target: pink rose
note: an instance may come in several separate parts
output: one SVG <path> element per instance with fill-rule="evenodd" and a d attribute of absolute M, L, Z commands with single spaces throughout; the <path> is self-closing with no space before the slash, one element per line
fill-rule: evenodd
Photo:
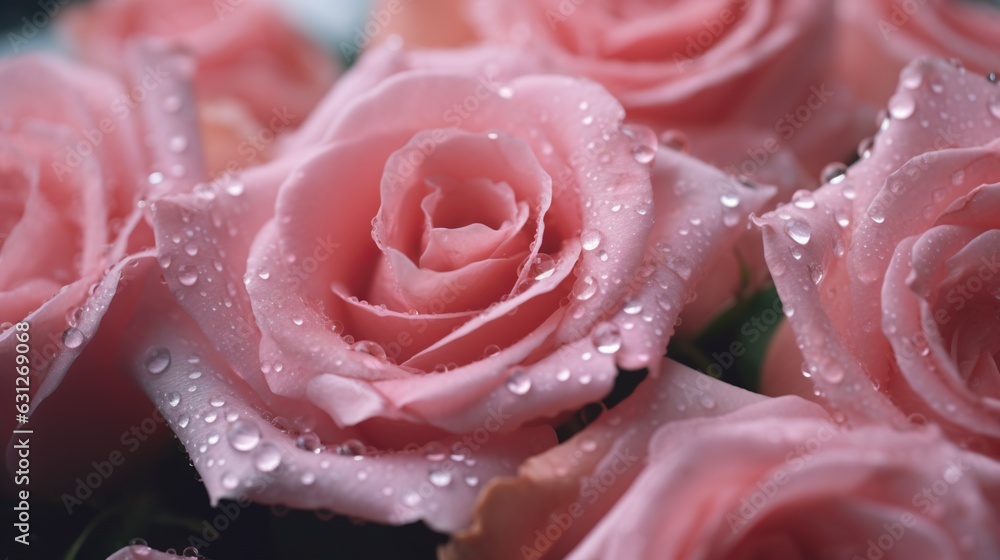
<path fill-rule="evenodd" d="M 914 58 L 927 55 L 948 58 L 958 58 L 974 72 L 983 73 L 1000 70 L 1000 10 L 986 3 L 957 0 L 848 0 L 836 2 L 838 39 L 837 55 L 838 73 L 865 101 L 881 107 L 893 92 L 898 72 Z"/>
<path fill-rule="evenodd" d="M 501 479 L 487 488 L 477 507 L 477 522 L 443 549 L 442 559 L 565 558 L 662 558 L 666 559 L 797 558 L 993 558 L 1000 550 L 1000 510 L 1000 463 L 957 448 L 941 438 L 936 428 L 906 433 L 875 426 L 850 431 L 835 423 L 822 409 L 795 397 L 768 399 L 733 387 L 667 360 L 632 396 L 562 445 L 524 463 L 516 478 Z"/>
<path fill-rule="evenodd" d="M 421 519 L 440 531 L 463 528 L 482 484 L 556 442 L 550 421 L 610 392 L 619 366 L 637 370 L 659 360 L 681 307 L 713 256 L 732 244 L 749 214 L 773 196 L 773 188 L 750 189 L 685 154 L 659 149 L 650 130 L 622 124 L 623 108 L 597 84 L 565 77 L 532 76 L 494 83 L 489 76 L 436 70 L 403 72 L 367 89 L 348 77 L 336 90 L 273 163 L 249 170 L 229 185 L 162 197 L 153 204 L 160 263 L 176 304 L 152 281 L 144 313 L 161 321 L 136 323 L 131 344 L 142 353 L 134 360 L 139 378 L 190 451 L 213 500 L 239 496 L 301 508 L 325 508 L 382 522 L 403 523 Z M 355 70 L 383 76 L 389 71 L 368 64 Z M 692 218 L 704 226 L 691 233 Z"/>
<path fill-rule="evenodd" d="M 471 43 L 475 38 L 475 33 L 464 11 L 467 0 L 423 0 L 416 4 L 409 5 L 399 0 L 379 0 L 369 13 L 367 22 L 360 30 L 366 34 L 358 34 L 354 46 L 360 47 L 365 38 L 372 36 L 368 31 L 372 29 L 377 30 L 372 38 L 379 42 L 385 41 L 394 35 L 401 36 L 409 47 L 456 47 Z"/>
<path fill-rule="evenodd" d="M 230 172 L 266 160 L 276 136 L 293 129 L 304 119 L 333 83 L 338 71 L 334 60 L 287 23 L 275 5 L 266 0 L 245 0 L 238 2 L 191 0 L 167 1 L 129 0 L 99 0 L 67 11 L 61 22 L 77 52 L 84 60 L 126 76 L 131 74 L 123 55 L 129 42 L 140 39 L 159 39 L 194 56 L 194 87 L 198 100 L 200 126 L 205 146 L 208 168 L 215 173 Z M 144 99 L 130 99 L 129 107 L 140 104 Z"/>
<path fill-rule="evenodd" d="M 629 119 L 664 133 L 666 143 L 684 142 L 674 130 L 689 138 L 691 153 L 736 175 L 751 176 L 786 189 L 781 198 L 787 199 L 793 190 L 812 186 L 823 165 L 850 153 L 861 135 L 847 95 L 831 81 L 833 26 L 833 3 L 808 0 L 755 0 L 652 3 L 636 0 L 591 0 L 583 3 L 554 0 L 475 0 L 469 8 L 485 38 L 522 46 L 546 59 L 556 71 L 587 77 L 601 83 L 624 104 Z"/>
<path fill-rule="evenodd" d="M 136 209 L 137 189 L 149 157 L 142 149 L 136 117 L 114 112 L 111 102 L 125 92 L 122 84 L 102 73 L 80 69 L 58 59 L 34 56 L 0 60 L 0 82 L 12 85 L 0 89 L 0 325 L 0 362 L 4 363 L 3 398 L 31 419 L 27 428 L 32 429 L 32 487 L 59 493 L 70 476 L 89 470 L 90 454 L 117 446 L 122 424 L 152 413 L 153 407 L 115 366 L 121 332 L 135 302 L 114 296 L 143 270 L 130 255 L 143 243 L 152 243 L 151 233 Z M 79 431 L 65 427 L 66 418 L 91 417 Z M 3 416 L 4 434 L 10 434 L 15 422 L 14 411 Z M 17 465 L 14 449 L 7 449 L 7 466 Z M 87 398 L 81 398 L 81 387 L 103 386 L 101 391 L 86 390 Z M 95 407 L 114 411 L 93 417 Z"/>
<path fill-rule="evenodd" d="M 810 383 L 831 406 L 855 420 L 934 422 L 957 443 L 996 456 L 1000 451 L 1000 374 L 997 369 L 998 338 L 993 334 L 1000 293 L 1000 241 L 995 213 L 1000 175 L 1000 90 L 995 83 L 937 59 L 921 59 L 904 68 L 899 88 L 889 102 L 889 114 L 868 155 L 803 203 L 784 206 L 762 218 L 767 259 L 802 354 L 789 342 L 771 349 L 774 367 L 765 383 L 771 392 L 787 392 L 804 370 Z"/>

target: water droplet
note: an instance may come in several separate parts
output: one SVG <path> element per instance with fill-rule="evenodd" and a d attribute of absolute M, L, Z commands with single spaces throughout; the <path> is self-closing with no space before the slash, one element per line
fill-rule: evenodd
<path fill-rule="evenodd" d="M 188 146 L 188 142 L 186 138 L 182 136 L 178 135 L 171 138 L 169 142 L 169 149 L 175 153 L 180 153 L 184 151 Z"/>
<path fill-rule="evenodd" d="M 729 208 L 735 208 L 739 206 L 740 202 L 740 198 L 738 194 L 734 193 L 725 193 L 720 196 L 720 201 L 724 207 Z"/>
<path fill-rule="evenodd" d="M 552 257 L 544 253 L 539 253 L 533 260 L 530 274 L 536 281 L 540 281 L 552 276 L 556 269 L 556 262 Z"/>
<path fill-rule="evenodd" d="M 845 164 L 838 162 L 834 162 L 825 166 L 821 173 L 821 182 L 826 183 L 837 184 L 843 182 L 846 177 L 847 167 Z"/>
<path fill-rule="evenodd" d="M 83 344 L 85 337 L 81 331 L 73 327 L 70 327 L 65 330 L 62 335 L 62 342 L 67 348 L 74 349 L 79 347 Z"/>
<path fill-rule="evenodd" d="M 503 86 L 498 89 L 498 95 L 502 98 L 507 99 L 511 99 L 514 95 L 514 89 L 508 86 Z"/>
<path fill-rule="evenodd" d="M 634 147 L 632 151 L 633 156 L 637 162 L 644 164 L 649 164 L 655 159 L 655 149 L 645 144 L 641 144 Z"/>
<path fill-rule="evenodd" d="M 256 447 L 261 439 L 261 432 L 255 423 L 243 420 L 236 420 L 229 428 L 227 432 L 227 439 L 234 450 L 245 452 L 250 451 Z"/>
<path fill-rule="evenodd" d="M 674 271 L 676 273 L 684 280 L 689 280 L 693 271 L 690 263 L 684 257 L 678 256 L 672 256 L 667 259 L 666 263 L 667 267 Z"/>
<path fill-rule="evenodd" d="M 922 84 L 922 74 L 917 66 L 913 65 L 909 65 L 903 69 L 900 76 L 900 82 L 902 86 L 911 89 L 916 89 Z"/>
<path fill-rule="evenodd" d="M 525 369 L 521 367 L 512 368 L 506 384 L 508 390 L 515 395 L 524 395 L 528 393 L 532 386 L 532 382 L 530 377 Z"/>
<path fill-rule="evenodd" d="M 581 121 L 583 125 L 588 126 L 594 123 L 594 118 L 592 115 L 588 115 L 584 117 L 583 117 Z"/>
<path fill-rule="evenodd" d="M 181 428 L 186 428 L 190 422 L 190 418 L 186 415 L 182 416 L 178 419 L 178 426 Z"/>
<path fill-rule="evenodd" d="M 597 444 L 594 440 L 590 439 L 583 439 L 580 443 L 580 449 L 585 452 L 591 453 L 597 449 Z"/>
<path fill-rule="evenodd" d="M 715 398 L 708 394 L 703 394 L 699 399 L 700 404 L 707 409 L 711 409 L 715 407 L 716 403 Z"/>
<path fill-rule="evenodd" d="M 857 149 L 857 153 L 860 159 L 866 159 L 871 156 L 871 152 L 874 141 L 872 137 L 866 137 L 859 142 Z"/>
<path fill-rule="evenodd" d="M 230 490 L 234 489 L 238 486 L 239 482 L 237 476 L 232 473 L 227 472 L 223 475 L 221 480 L 222 486 L 226 489 Z"/>
<path fill-rule="evenodd" d="M 821 265 L 817 263 L 813 263 L 809 265 L 810 273 L 812 279 L 815 284 L 820 284 L 824 277 L 824 271 Z"/>
<path fill-rule="evenodd" d="M 379 344 L 375 342 L 366 340 L 362 340 L 352 345 L 351 349 L 356 352 L 368 354 L 380 360 L 386 360 L 387 355 L 383 347 Z"/>
<path fill-rule="evenodd" d="M 880 224 L 884 222 L 886 217 L 881 207 L 877 205 L 871 208 L 868 213 L 872 221 L 876 223 Z"/>
<path fill-rule="evenodd" d="M 262 270 L 258 272 L 258 277 L 263 280 L 265 280 L 269 279 L 270 275 L 269 271 Z"/>
<path fill-rule="evenodd" d="M 909 93 L 905 91 L 901 91 L 892 96 L 888 103 L 889 114 L 895 119 L 900 120 L 904 120 L 912 116 L 916 108 L 916 103 L 914 97 Z"/>
<path fill-rule="evenodd" d="M 811 191 L 805 190 L 800 190 L 793 193 L 792 202 L 794 206 L 803 209 L 811 209 L 815 208 L 816 204 L 815 200 Z"/>
<path fill-rule="evenodd" d="M 479 478 L 474 475 L 467 475 L 464 479 L 465 483 L 470 487 L 476 487 L 479 483 Z"/>
<path fill-rule="evenodd" d="M 336 453 L 340 455 L 351 456 L 363 456 L 366 451 L 365 445 L 360 441 L 356 439 L 347 439 L 336 448 Z"/>
<path fill-rule="evenodd" d="M 167 401 L 170 406 L 174 407 L 178 406 L 181 401 L 181 396 L 179 392 L 172 392 L 167 395 Z"/>
<path fill-rule="evenodd" d="M 556 374 L 556 379 L 562 382 L 567 381 L 571 377 L 571 373 L 570 369 L 565 367 L 561 367 Z M 1000 298 L 1000 296 L 997 297 Z"/>
<path fill-rule="evenodd" d="M 193 286 L 198 281 L 199 277 L 198 272 L 196 267 L 192 265 L 182 265 L 178 270 L 177 280 L 183 285 L 188 287 Z"/>
<path fill-rule="evenodd" d="M 842 187 L 841 192 L 842 196 L 846 199 L 851 200 L 855 200 L 857 195 L 856 196 L 856 191 L 853 185 L 845 183 Z"/>
<path fill-rule="evenodd" d="M 807 245 L 811 238 L 811 232 L 807 223 L 796 220 L 790 220 L 785 227 L 785 232 L 792 240 L 801 245 Z"/>
<path fill-rule="evenodd" d="M 838 364 L 832 361 L 820 370 L 822 377 L 831 383 L 835 384 L 840 383 L 843 379 L 845 374 L 843 368 Z"/>
<path fill-rule="evenodd" d="M 215 407 L 219 407 L 224 406 L 225 402 L 224 398 L 221 396 L 215 396 L 210 399 L 210 402 L 211 406 Z"/>
<path fill-rule="evenodd" d="M 238 180 L 232 179 L 224 187 L 226 192 L 230 195 L 235 197 L 243 194 L 245 190 L 245 186 L 243 182 Z"/>
<path fill-rule="evenodd" d="M 623 310 L 627 314 L 632 315 L 636 315 L 642 312 L 643 307 L 641 302 L 637 300 L 630 300 L 625 303 Z"/>
<path fill-rule="evenodd" d="M 265 442 L 259 446 L 254 455 L 254 464 L 257 469 L 262 472 L 271 472 L 277 469 L 281 463 L 281 455 L 280 451 L 275 445 Z"/>
<path fill-rule="evenodd" d="M 424 456 L 430 461 L 436 462 L 444 460 L 447 455 L 445 448 L 440 444 L 436 442 L 432 442 L 424 446 Z"/>
<path fill-rule="evenodd" d="M 841 227 L 847 227 L 850 223 L 850 218 L 848 213 L 843 210 L 839 209 L 834 212 L 835 219 L 837 223 Z"/>
<path fill-rule="evenodd" d="M 164 348 L 154 348 L 148 352 L 144 363 L 147 371 L 151 374 L 161 374 L 169 367 L 171 360 L 170 354 L 168 350 Z"/>
<path fill-rule="evenodd" d="M 320 437 L 315 432 L 307 431 L 298 436 L 296 439 L 296 447 L 303 450 L 313 453 L 320 453 L 326 448 L 321 442 Z"/>
<path fill-rule="evenodd" d="M 576 283 L 574 289 L 576 299 L 583 301 L 591 299 L 597 292 L 598 288 L 596 280 L 592 277 L 588 275 L 580 278 Z"/>
<path fill-rule="evenodd" d="M 315 474 L 309 471 L 302 473 L 300 480 L 303 485 L 311 485 L 315 482 L 316 478 Z"/>
<path fill-rule="evenodd" d="M 199 251 L 198 246 L 192 243 L 190 243 L 185 246 L 185 253 L 192 257 L 197 255 Z"/>
<path fill-rule="evenodd" d="M 606 354 L 613 354 L 619 351 L 622 345 L 622 340 L 620 332 L 617 326 L 612 323 L 605 322 L 598 325 L 595 328 L 592 335 L 592 341 L 599 353 Z"/>
<path fill-rule="evenodd" d="M 602 233 L 596 230 L 590 230 L 581 235 L 581 242 L 584 250 L 591 251 L 598 248 L 602 240 Z"/>
<path fill-rule="evenodd" d="M 659 139 L 661 144 L 670 149 L 684 153 L 688 153 L 690 149 L 690 143 L 688 138 L 683 132 L 676 130 L 667 130 L 661 134 Z"/>
<path fill-rule="evenodd" d="M 151 555 L 152 550 L 144 539 L 140 538 L 135 538 L 129 541 L 129 551 L 133 556 L 142 557 L 147 557 Z"/>
<path fill-rule="evenodd" d="M 148 175 L 147 181 L 152 185 L 158 185 L 163 182 L 165 177 L 163 173 L 159 172 L 154 172 Z"/>
<path fill-rule="evenodd" d="M 428 478 L 433 485 L 441 488 L 446 487 L 452 482 L 452 474 L 448 471 L 437 469 L 429 471 Z"/>
<path fill-rule="evenodd" d="M 1000 119 L 1000 96 L 994 95 L 989 98 L 988 104 L 988 108 L 990 113 L 996 118 Z"/>
<path fill-rule="evenodd" d="M 579 379 L 579 383 L 583 385 L 588 385 L 591 383 L 592 379 L 592 375 L 588 374 L 583 374 Z"/>

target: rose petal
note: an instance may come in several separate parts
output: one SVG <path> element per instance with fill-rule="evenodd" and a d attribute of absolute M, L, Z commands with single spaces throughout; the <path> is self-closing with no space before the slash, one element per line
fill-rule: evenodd
<path fill-rule="evenodd" d="M 326 508 L 380 522 L 400 524 L 422 519 L 435 529 L 449 532 L 467 524 L 480 482 L 511 471 L 509 466 L 555 443 L 551 428 L 530 428 L 507 435 L 488 431 L 484 441 L 472 444 L 458 439 L 440 441 L 444 450 L 455 446 L 464 457 L 475 458 L 474 467 L 459 459 L 438 460 L 410 449 L 361 459 L 327 452 L 316 453 L 296 446 L 296 440 L 260 418 L 262 410 L 273 416 L 310 413 L 301 401 L 275 399 L 273 404 L 262 403 L 251 387 L 233 376 L 223 356 L 214 350 L 193 321 L 186 317 L 155 282 L 150 282 L 140 317 L 153 314 L 161 319 L 154 326 L 134 329 L 130 345 L 140 351 L 130 361 L 135 375 L 192 455 L 192 462 L 199 471 L 214 504 L 221 499 L 249 499 L 261 503 L 279 503 L 293 508 Z M 151 349 L 170 357 L 166 369 L 147 367 Z M 338 442 L 353 436 L 325 425 L 323 436 Z"/>

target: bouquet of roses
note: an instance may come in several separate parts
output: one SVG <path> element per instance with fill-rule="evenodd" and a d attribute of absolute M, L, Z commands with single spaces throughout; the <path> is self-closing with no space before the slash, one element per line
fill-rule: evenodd
<path fill-rule="evenodd" d="M 82 6 L 51 0 L 10 28 L 10 56 L 0 59 L 0 352 L 4 374 L 6 454 L 15 557 L 30 557 L 73 512 L 88 511 L 67 558 L 83 550 L 115 560 L 223 556 L 223 542 L 250 538 L 229 529 L 253 503 L 309 511 L 344 528 L 400 541 L 390 554 L 373 541 L 358 557 L 469 559 L 1000 559 L 1000 200 L 1000 6 L 963 0 L 691 0 L 658 3 L 635 0 L 391 0 L 362 8 L 365 19 L 339 35 L 304 35 L 284 6 L 264 0 L 98 0 Z M 149 538 L 169 506 L 114 501 L 115 495 L 150 493 L 141 473 L 164 459 L 170 434 L 177 438 L 198 477 L 199 500 L 211 513 L 184 528 L 174 542 Z M 308 544 L 289 556 L 259 549 L 240 557 L 341 557 L 320 524 L 293 537 Z M 65 53 L 23 53 L 50 20 Z M 104 547 L 85 542 L 98 525 L 128 527 Z M 441 536 L 425 548 L 406 540 L 418 521 Z M 157 477 L 168 488 L 194 476 Z M 347 13 L 333 2 L 315 14 Z"/>

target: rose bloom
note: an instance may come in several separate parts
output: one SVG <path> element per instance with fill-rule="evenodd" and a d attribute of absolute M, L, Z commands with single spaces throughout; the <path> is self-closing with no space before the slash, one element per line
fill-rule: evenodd
<path fill-rule="evenodd" d="M 772 394 L 803 390 L 802 371 L 810 376 L 806 388 L 855 420 L 934 422 L 959 444 L 996 456 L 1000 450 L 1000 374 L 996 368 L 1000 341 L 994 330 L 1000 294 L 1000 238 L 995 214 L 1000 173 L 1000 90 L 994 82 L 937 59 L 921 59 L 904 68 L 898 89 L 889 102 L 889 114 L 867 155 L 803 204 L 782 207 L 762 219 L 768 262 L 802 354 L 787 333 L 775 341 L 763 386 Z"/>
<path fill-rule="evenodd" d="M 156 38 L 194 55 L 194 81 L 205 160 L 213 173 L 230 172 L 270 158 L 273 154 L 275 137 L 294 128 L 304 119 L 333 83 L 339 69 L 333 58 L 294 29 L 272 3 L 266 0 L 244 0 L 238 3 L 212 2 L 201 0 L 162 1 L 134 0 L 99 0 L 67 10 L 60 23 L 76 52 L 83 60 L 126 76 L 133 74 L 128 66 L 127 47 L 134 40 Z M 139 105 L 145 96 L 133 94 L 129 107 Z"/>
<path fill-rule="evenodd" d="M 138 115 L 114 110 L 111 101 L 126 94 L 124 86 L 104 73 L 82 69 L 55 58 L 32 55 L 0 60 L 0 82 L 12 85 L 0 89 L 0 322 L 0 359 L 4 365 L 3 396 L 19 413 L 30 414 L 32 468 L 30 474 L 32 488 L 56 494 L 73 486 L 68 480 L 91 469 L 89 461 L 100 453 L 119 448 L 121 431 L 155 410 L 116 365 L 120 337 L 135 302 L 117 296 L 143 270 L 130 255 L 143 243 L 152 243 L 151 233 L 136 209 L 137 187 L 150 157 L 140 148 Z M 3 416 L 4 434 L 16 428 L 15 411 Z M 66 418 L 89 418 L 77 431 L 66 425 Z M 17 453 L 7 448 L 7 466 L 17 468 Z M 91 412 L 98 408 L 107 412 L 95 416 Z"/>
<path fill-rule="evenodd" d="M 973 2 L 957 0 L 848 0 L 836 2 L 838 43 L 837 52 L 838 75 L 855 89 L 861 98 L 876 106 L 883 106 L 895 88 L 896 77 L 901 69 L 915 57 L 929 55 L 947 58 L 958 58 L 972 71 L 985 74 L 1000 69 L 1000 9 L 985 2 Z"/>
<path fill-rule="evenodd" d="M 688 142 L 693 154 L 736 175 L 749 176 L 784 189 L 783 200 L 798 188 L 811 187 L 823 166 L 850 153 L 863 133 L 853 111 L 853 101 L 832 81 L 833 3 L 798 0 L 691 1 L 666 3 L 603 0 L 573 3 L 556 0 L 473 0 L 468 8 L 483 38 L 521 46 L 547 60 L 555 71 L 587 77 L 601 83 L 624 104 L 630 120 L 651 126 L 669 144 Z"/>
<path fill-rule="evenodd" d="M 651 130 L 623 124 L 624 109 L 598 84 L 561 76 L 529 76 L 500 83 L 488 72 L 406 70 L 369 87 L 370 77 L 392 75 L 405 54 L 389 51 L 348 74 L 274 162 L 248 170 L 231 183 L 165 196 L 152 203 L 160 265 L 173 298 L 156 281 L 149 284 L 144 317 L 131 331 L 137 375 L 188 449 L 213 499 L 238 498 L 305 508 L 325 508 L 378 521 L 404 524 L 421 518 L 438 531 L 463 528 L 482 483 L 557 442 L 549 422 L 609 393 L 619 366 L 635 370 L 658 360 L 692 286 L 745 229 L 746 217 L 773 196 L 773 188 L 751 189 L 685 154 L 657 147 Z M 692 218 L 705 224 L 692 232 Z"/>
<path fill-rule="evenodd" d="M 500 479 L 487 488 L 478 505 L 475 524 L 442 549 L 442 559 L 563 558 L 664 558 L 668 559 L 853 558 L 993 558 L 998 552 L 1000 464 L 950 444 L 933 428 L 903 432 L 879 425 L 847 431 L 820 408 L 797 397 L 769 399 L 726 384 L 668 360 L 635 393 L 564 444 L 526 462 L 515 478 Z"/>

